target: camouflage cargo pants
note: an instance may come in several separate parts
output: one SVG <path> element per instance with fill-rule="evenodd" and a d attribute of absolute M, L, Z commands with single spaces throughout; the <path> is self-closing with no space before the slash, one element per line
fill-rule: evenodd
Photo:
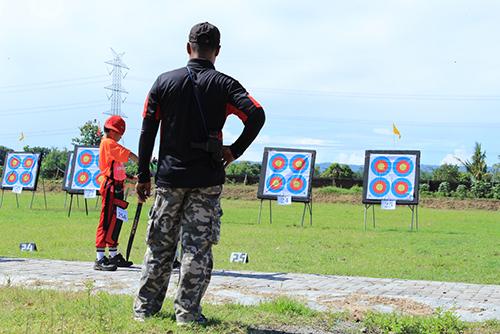
<path fill-rule="evenodd" d="M 201 308 L 200 303 L 210 281 L 213 264 L 211 247 L 217 231 L 214 227 L 220 213 L 219 197 L 223 186 L 189 189 L 183 188 L 157 188 L 155 202 L 150 212 L 146 239 L 147 247 L 138 293 L 135 299 L 134 306 L 135 316 L 144 317 L 153 315 L 160 311 L 166 294 L 172 269 L 172 263 L 175 256 L 177 242 L 179 238 L 182 246 L 182 253 L 179 284 L 174 303 L 174 308 L 177 321 L 186 322 L 197 320 L 201 314 Z"/>

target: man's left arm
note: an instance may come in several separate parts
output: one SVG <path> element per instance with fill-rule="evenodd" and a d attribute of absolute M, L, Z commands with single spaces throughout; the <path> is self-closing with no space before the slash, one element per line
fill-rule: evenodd
<path fill-rule="evenodd" d="M 236 80 L 231 85 L 229 92 L 229 101 L 226 105 L 226 117 L 230 114 L 234 114 L 240 118 L 244 125 L 244 128 L 242 132 L 235 142 L 224 153 L 226 165 L 228 164 L 226 157 L 230 152 L 234 159 L 239 158 L 255 139 L 263 126 L 265 122 L 265 114 L 261 105 L 252 97 L 248 93 Z"/>

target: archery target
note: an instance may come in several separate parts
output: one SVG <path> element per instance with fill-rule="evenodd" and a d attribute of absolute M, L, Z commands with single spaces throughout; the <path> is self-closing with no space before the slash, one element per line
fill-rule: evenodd
<path fill-rule="evenodd" d="M 16 171 L 11 171 L 7 174 L 6 178 L 5 183 L 10 186 L 14 186 L 17 182 L 18 178 L 18 175 Z"/>
<path fill-rule="evenodd" d="M 99 170 L 95 172 L 92 178 L 92 182 L 95 184 L 93 185 L 100 188 L 101 184 L 104 180 L 104 176 L 105 175 L 101 174 L 100 170 Z"/>
<path fill-rule="evenodd" d="M 274 199 L 278 196 L 291 196 L 296 199 L 307 201 L 310 197 L 310 184 L 312 176 L 312 170 L 314 163 L 314 151 L 293 149 L 265 148 L 264 155 L 263 169 L 261 175 L 261 181 L 259 185 L 258 196 L 273 196 L 269 199 Z"/>
<path fill-rule="evenodd" d="M 12 152 L 7 154 L 1 186 L 2 188 L 9 187 L 21 187 L 26 190 L 36 190 L 38 176 L 40 164 L 40 154 L 36 153 L 20 152 Z"/>
<path fill-rule="evenodd" d="M 32 179 L 32 173 L 27 171 L 26 171 L 22 173 L 20 177 L 20 183 L 24 186 L 28 186 L 30 183 Z"/>
<path fill-rule="evenodd" d="M 8 160 L 8 167 L 13 170 L 19 168 L 21 164 L 21 160 L 19 156 L 15 155 L 13 156 L 11 156 Z"/>
<path fill-rule="evenodd" d="M 278 153 L 274 155 L 273 155 L 271 159 L 269 161 L 269 168 L 274 172 L 278 173 L 283 171 L 287 168 L 288 164 L 288 160 L 286 156 L 284 154 Z"/>
<path fill-rule="evenodd" d="M 391 188 L 393 195 L 399 198 L 406 198 L 412 190 L 412 186 L 409 180 L 408 180 L 404 178 L 400 178 L 393 181 Z"/>
<path fill-rule="evenodd" d="M 303 176 L 299 175 L 291 175 L 293 176 L 289 178 L 287 182 L 287 188 L 289 192 L 295 195 L 299 195 L 303 193 L 306 189 L 307 182 L 305 178 Z"/>
<path fill-rule="evenodd" d="M 266 188 L 272 193 L 278 193 L 282 192 L 285 187 L 285 180 L 283 176 L 279 174 L 274 174 L 269 177 L 267 181 Z"/>
<path fill-rule="evenodd" d="M 80 167 L 85 168 L 89 168 L 92 164 L 94 162 L 95 156 L 94 152 L 93 152 L 89 150 L 83 150 L 78 156 L 78 160 L 77 160 Z"/>
<path fill-rule="evenodd" d="M 418 174 L 417 173 L 418 165 L 417 158 L 419 151 L 367 151 L 367 157 L 365 161 L 365 168 L 368 172 L 365 172 L 365 181 L 364 200 L 379 200 L 414 201 L 416 195 L 415 192 Z"/>
<path fill-rule="evenodd" d="M 99 162 L 99 148 L 95 147 L 81 146 L 76 146 L 72 157 L 70 168 L 71 174 L 69 186 L 68 190 L 100 190 L 99 176 L 100 172 L 98 164 Z"/>
<path fill-rule="evenodd" d="M 370 190 L 371 193 L 375 196 L 379 198 L 382 198 L 389 192 L 390 188 L 389 182 L 386 179 L 382 178 L 376 178 L 371 181 L 369 186 Z"/>
<path fill-rule="evenodd" d="M 292 157 L 290 161 L 290 167 L 294 172 L 298 173 L 302 173 L 307 170 L 308 170 L 309 166 L 309 158 L 302 154 L 300 154 Z"/>
<path fill-rule="evenodd" d="M 408 176 L 413 171 L 414 165 L 412 161 L 407 157 L 401 157 L 395 160 L 393 170 L 395 174 L 401 177 Z"/>
<path fill-rule="evenodd" d="M 372 161 L 371 166 L 371 170 L 375 175 L 379 176 L 383 176 L 388 174 L 391 170 L 391 163 L 389 159 L 387 157 L 381 156 L 382 157 L 378 157 Z"/>

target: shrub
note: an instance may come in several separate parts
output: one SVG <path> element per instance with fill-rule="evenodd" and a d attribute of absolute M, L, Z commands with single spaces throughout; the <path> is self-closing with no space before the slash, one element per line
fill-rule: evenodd
<path fill-rule="evenodd" d="M 446 182 L 440 182 L 438 189 L 438 193 L 442 195 L 442 196 L 449 197 L 451 194 L 451 188 L 449 182 L 444 181 Z"/>
<path fill-rule="evenodd" d="M 491 192 L 492 188 L 491 183 L 483 181 L 475 180 L 477 181 L 474 181 L 471 187 L 471 194 L 476 198 L 488 198 L 491 194 Z"/>
<path fill-rule="evenodd" d="M 458 185 L 455 192 L 455 196 L 461 199 L 465 199 L 466 198 L 468 194 L 468 190 L 466 185 L 461 184 L 459 185 Z"/>
<path fill-rule="evenodd" d="M 491 196 L 489 197 L 496 199 L 500 199 L 500 183 L 496 183 L 491 189 Z"/>
<path fill-rule="evenodd" d="M 420 184 L 419 189 L 420 193 L 428 193 L 430 191 L 430 187 L 429 184 L 425 183 L 421 183 L 423 184 Z"/>

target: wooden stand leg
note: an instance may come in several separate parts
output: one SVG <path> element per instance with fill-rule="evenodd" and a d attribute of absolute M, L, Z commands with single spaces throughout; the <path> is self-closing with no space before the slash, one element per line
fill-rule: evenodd
<path fill-rule="evenodd" d="M 30 204 L 30 209 L 32 209 L 33 201 L 34 201 L 35 191 L 32 191 L 32 196 Z"/>
<path fill-rule="evenodd" d="M 307 204 L 308 203 L 304 203 L 303 214 L 302 213 L 301 226 L 303 227 L 304 220 Z"/>
<path fill-rule="evenodd" d="M 310 226 L 312 226 L 313 210 L 313 203 L 311 198 L 311 202 L 307 205 L 309 205 L 310 219 Z"/>
<path fill-rule="evenodd" d="M 261 199 L 260 204 L 258 219 L 258 224 L 262 223 L 261 222 L 261 216 L 263 201 L 263 199 Z"/>
<path fill-rule="evenodd" d="M 375 220 L 375 205 L 372 205 L 372 215 L 373 225 L 374 229 L 376 227 Z"/>
<path fill-rule="evenodd" d="M 0 201 L 0 208 L 1 208 L 3 204 L 4 194 L 4 189 L 2 189 L 2 193 Z"/>
<path fill-rule="evenodd" d="M 85 209 L 87 217 L 88 215 L 88 208 L 87 199 L 85 198 L 84 200 L 85 204 Z"/>
<path fill-rule="evenodd" d="M 46 211 L 48 209 L 47 204 L 46 192 L 44 184 L 44 180 L 42 177 L 42 186 L 44 197 L 44 201 Z"/>
<path fill-rule="evenodd" d="M 16 200 L 17 208 L 19 208 L 19 205 L 18 194 L 15 194 Z"/>
<path fill-rule="evenodd" d="M 70 217 L 72 207 L 73 197 L 74 194 L 70 194 L 70 201 L 68 213 L 68 217 Z"/>
<path fill-rule="evenodd" d="M 272 205 L 271 205 L 272 203 L 271 202 L 273 201 L 269 200 L 270 217 L 270 224 L 272 224 Z"/>

